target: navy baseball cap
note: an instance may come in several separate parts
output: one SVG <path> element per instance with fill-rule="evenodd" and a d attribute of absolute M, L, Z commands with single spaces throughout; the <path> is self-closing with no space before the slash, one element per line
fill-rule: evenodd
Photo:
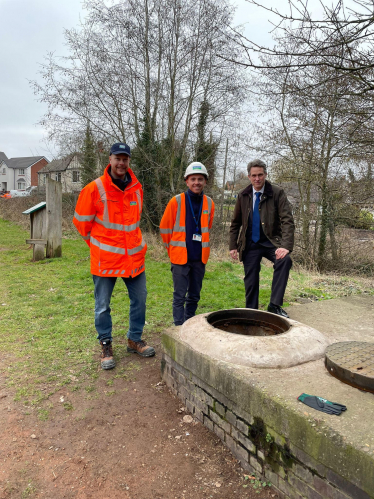
<path fill-rule="evenodd" d="M 110 151 L 110 155 L 125 154 L 129 156 L 131 159 L 131 155 L 130 148 L 127 144 L 123 143 L 116 143 L 112 145 Z"/>

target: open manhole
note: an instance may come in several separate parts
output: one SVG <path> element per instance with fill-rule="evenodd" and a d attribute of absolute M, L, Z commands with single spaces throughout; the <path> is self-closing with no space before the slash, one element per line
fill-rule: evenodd
<path fill-rule="evenodd" d="M 186 348 L 190 348 L 195 352 L 222 361 L 247 367 L 266 368 L 285 368 L 297 365 L 324 357 L 325 351 L 329 343 L 326 337 L 318 331 L 302 323 L 267 312 L 251 309 L 243 308 L 222 310 L 195 316 L 186 321 L 175 333 L 180 339 Z"/>
<path fill-rule="evenodd" d="M 374 393 L 374 343 L 350 341 L 331 344 L 326 350 L 325 357 L 325 364 L 330 374 L 343 382 L 347 383 L 357 388 Z"/>
<path fill-rule="evenodd" d="M 287 332 L 290 328 L 290 323 L 283 317 L 265 312 L 251 309 L 229 309 L 211 313 L 207 317 L 207 322 L 214 327 L 227 332 L 236 334 L 252 336 L 272 336 L 281 334 Z"/>

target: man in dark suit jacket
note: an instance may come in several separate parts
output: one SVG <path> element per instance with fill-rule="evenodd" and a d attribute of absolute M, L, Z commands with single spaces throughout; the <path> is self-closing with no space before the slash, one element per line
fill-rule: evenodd
<path fill-rule="evenodd" d="M 290 204 L 283 189 L 266 181 L 267 171 L 266 165 L 263 161 L 256 159 L 248 164 L 248 174 L 251 184 L 240 192 L 237 199 L 230 227 L 230 254 L 233 259 L 239 259 L 244 263 L 245 276 L 244 280 L 246 296 L 246 308 L 258 309 L 259 281 L 260 266 L 262 257 L 268 258 L 274 265 L 274 271 L 271 295 L 268 311 L 288 318 L 287 313 L 282 308 L 284 295 L 292 265 L 292 261 L 289 255 L 293 248 L 295 227 Z"/>

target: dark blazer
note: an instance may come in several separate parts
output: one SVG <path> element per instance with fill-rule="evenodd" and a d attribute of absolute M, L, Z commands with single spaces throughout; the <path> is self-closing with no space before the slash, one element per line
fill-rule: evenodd
<path fill-rule="evenodd" d="M 291 253 L 294 243 L 294 235 L 295 227 L 290 204 L 283 189 L 265 180 L 265 187 L 259 206 L 260 212 L 261 226 L 265 235 L 275 247 L 288 249 Z M 229 250 L 237 249 L 239 252 L 239 259 L 242 260 L 242 254 L 245 248 L 249 223 L 252 218 L 253 202 L 253 189 L 251 184 L 239 192 L 234 210 L 230 228 L 230 239 Z"/>

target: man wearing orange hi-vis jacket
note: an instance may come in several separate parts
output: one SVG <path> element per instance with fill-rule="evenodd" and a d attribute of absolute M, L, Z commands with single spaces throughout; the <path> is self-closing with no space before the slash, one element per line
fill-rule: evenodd
<path fill-rule="evenodd" d="M 184 177 L 188 190 L 172 198 L 167 205 L 160 224 L 160 232 L 171 262 L 171 268 L 174 286 L 173 301 L 173 319 L 175 325 L 182 325 L 185 321 L 194 316 L 198 305 L 206 265 L 210 252 L 210 241 L 209 232 L 213 224 L 214 212 L 214 203 L 211 198 L 205 195 L 203 191 L 208 179 L 208 173 L 204 165 L 199 162 L 193 162 L 187 167 Z"/>
<path fill-rule="evenodd" d="M 84 187 L 80 194 L 76 207 L 73 221 L 77 229 L 90 248 L 91 273 L 93 277 L 95 292 L 95 325 L 102 350 L 101 355 L 101 368 L 110 369 L 115 367 L 112 345 L 112 324 L 110 304 L 112 294 L 117 278 L 121 277 L 125 283 L 128 291 L 130 302 L 128 341 L 127 351 L 137 353 L 142 356 L 149 357 L 155 355 L 155 350 L 146 344 L 141 338 L 145 322 L 146 300 L 147 295 L 145 269 L 145 255 L 147 247 L 143 239 L 139 226 L 143 200 L 143 189 L 133 172 L 129 167 L 131 154 L 129 145 L 122 143 L 116 143 L 111 147 L 108 166 L 104 169 L 104 175 Z"/>

